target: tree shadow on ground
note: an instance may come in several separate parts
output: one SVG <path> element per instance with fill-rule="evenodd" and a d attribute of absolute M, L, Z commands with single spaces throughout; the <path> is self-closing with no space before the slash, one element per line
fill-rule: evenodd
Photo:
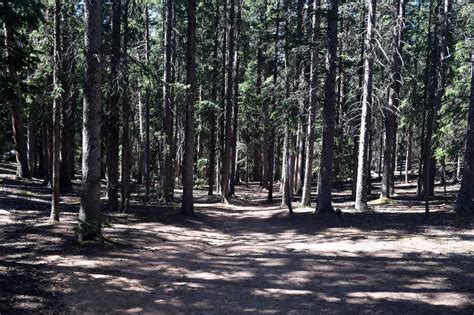
<path fill-rule="evenodd" d="M 175 313 L 180 312 L 229 313 L 255 312 L 306 313 L 328 312 L 377 313 L 467 313 L 473 309 L 474 289 L 474 238 L 472 218 L 460 218 L 444 200 L 433 200 L 436 211 L 429 217 L 424 217 L 423 204 L 419 200 L 401 199 L 385 207 L 376 207 L 376 213 L 359 213 L 345 210 L 341 216 L 330 215 L 314 216 L 311 211 L 301 210 L 292 215 L 279 207 L 279 199 L 268 205 L 261 201 L 267 194 L 252 187 L 243 189 L 229 205 L 219 204 L 216 197 L 197 196 L 196 216 L 190 218 L 179 215 L 179 206 L 154 204 L 145 206 L 133 203 L 126 214 L 105 213 L 111 225 L 103 230 L 111 242 L 105 245 L 71 245 L 78 206 L 74 203 L 62 208 L 60 225 L 48 225 L 49 207 L 46 190 L 30 190 L 23 183 L 20 190 L 13 186 L 0 191 L 1 203 L 9 206 L 9 221 L 2 226 L 0 273 L 0 305 L 0 313 L 49 312 L 53 311 L 102 313 L 149 312 Z"/>

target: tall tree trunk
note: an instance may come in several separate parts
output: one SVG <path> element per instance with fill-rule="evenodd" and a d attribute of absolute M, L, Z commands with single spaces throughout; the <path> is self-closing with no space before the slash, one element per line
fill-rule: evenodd
<path fill-rule="evenodd" d="M 165 47 L 164 52 L 164 71 L 163 78 L 164 82 L 163 87 L 163 163 L 162 176 L 162 195 L 165 201 L 170 203 L 173 199 L 173 159 L 172 155 L 173 139 L 173 118 L 172 109 L 171 86 L 172 82 L 171 77 L 172 35 L 173 21 L 173 0 L 167 0 L 165 14 L 166 25 L 164 35 L 164 43 Z"/>
<path fill-rule="evenodd" d="M 187 13 L 188 17 L 186 55 L 186 83 L 188 86 L 185 115 L 185 133 L 184 144 L 183 167 L 183 194 L 181 210 L 184 215 L 194 215 L 193 198 L 193 169 L 194 147 L 194 104 L 196 97 L 196 27 L 196 9 L 197 5 L 196 0 L 187 0 Z"/>
<path fill-rule="evenodd" d="M 59 221 L 60 186 L 60 161 L 61 139 L 61 128 L 62 96 L 60 91 L 61 87 L 61 59 L 62 55 L 61 48 L 61 0 L 55 0 L 54 15 L 54 54 L 53 77 L 53 85 L 55 90 L 53 104 L 53 147 L 52 180 L 52 198 L 50 218 L 50 222 Z"/>
<path fill-rule="evenodd" d="M 208 195 L 213 195 L 214 186 L 215 180 L 216 158 L 216 134 L 217 120 L 216 113 L 214 110 L 211 114 L 209 122 L 210 126 L 209 157 L 208 182 Z M 219 0 L 216 0 L 215 7 L 215 17 L 214 24 L 215 32 L 213 54 L 213 63 L 214 67 L 212 85 L 212 99 L 215 104 L 218 104 L 218 87 L 219 63 L 218 58 L 219 36 Z"/>
<path fill-rule="evenodd" d="M 268 170 L 267 174 L 268 178 L 268 191 L 267 200 L 272 202 L 273 198 L 273 188 L 274 176 L 275 154 L 275 127 L 274 122 L 270 119 L 269 126 L 269 134 L 268 157 Z M 272 113 L 276 107 L 277 99 L 276 94 L 278 74 L 278 49 L 280 20 L 279 11 L 280 2 L 277 2 L 277 15 L 275 21 L 276 26 L 274 51 L 273 80 L 273 95 L 270 113 Z"/>
<path fill-rule="evenodd" d="M 327 38 L 328 48 L 328 68 L 324 90 L 325 94 L 325 98 L 323 108 L 323 119 L 322 142 L 320 165 L 320 173 L 319 175 L 320 185 L 318 189 L 318 201 L 316 209 L 316 213 L 333 212 L 334 210 L 332 204 L 332 192 L 334 145 L 334 129 L 335 115 L 336 97 L 335 93 L 336 87 L 337 61 L 337 40 L 338 0 L 330 0 L 327 18 L 328 24 Z"/>
<path fill-rule="evenodd" d="M 102 28 L 102 20 L 101 16 L 102 4 L 100 0 L 90 0 L 84 2 L 85 34 L 85 73 L 83 115 L 83 132 L 82 185 L 81 204 L 79 212 L 79 232 L 78 237 L 79 241 L 99 237 L 101 236 L 100 198 L 100 170 L 101 142 L 100 138 L 101 120 L 101 66 L 100 62 L 101 58 L 97 58 L 100 54 L 102 40 L 101 36 Z"/>
<path fill-rule="evenodd" d="M 228 39 L 228 54 L 226 90 L 225 134 L 225 148 L 222 171 L 222 182 L 221 186 L 222 196 L 222 202 L 227 203 L 229 202 L 230 190 L 230 175 L 232 138 L 232 115 L 234 98 L 233 97 L 233 89 L 234 49 L 234 39 L 235 25 L 234 26 L 235 15 L 234 6 L 235 0 L 229 0 L 229 31 L 227 41 Z"/>
<path fill-rule="evenodd" d="M 122 143 L 121 168 L 121 193 L 120 208 L 121 212 L 125 212 L 128 210 L 130 195 L 130 180 L 132 163 L 131 154 L 130 125 L 131 110 L 130 105 L 130 100 L 128 58 L 128 45 L 129 31 L 128 16 L 130 0 L 126 0 L 124 4 L 123 19 L 124 28 L 123 35 L 123 53 L 124 57 L 122 63 L 123 71 L 122 75 L 123 79 L 122 88 L 122 138 L 121 145 Z"/>
<path fill-rule="evenodd" d="M 144 156 L 144 165 L 145 187 L 145 201 L 146 203 L 149 199 L 151 181 L 150 160 L 150 88 L 147 83 L 145 94 L 145 133 Z M 150 41 L 149 12 L 148 5 L 145 5 L 145 56 L 147 65 L 149 65 L 150 45 Z"/>
<path fill-rule="evenodd" d="M 111 45 L 111 60 L 110 68 L 111 84 L 109 89 L 108 102 L 108 130 L 106 159 L 107 163 L 106 171 L 107 173 L 107 187 L 108 207 L 111 212 L 118 212 L 119 166 L 119 146 L 120 142 L 119 138 L 120 120 L 120 96 L 119 69 L 121 62 L 121 38 L 120 34 L 122 9 L 121 0 L 113 0 L 112 7 L 112 22 Z"/>
<path fill-rule="evenodd" d="M 460 189 L 457 197 L 456 206 L 456 211 L 473 214 L 474 212 L 474 48 L 471 52 L 471 84 L 468 117 L 468 128 L 466 138 L 466 147 L 464 155 L 464 163 L 463 172 Z"/>
<path fill-rule="evenodd" d="M 396 132 L 396 112 L 398 108 L 401 83 L 402 49 L 402 33 L 403 27 L 404 5 L 405 0 L 393 0 L 393 9 L 395 26 L 393 31 L 392 44 L 391 77 L 391 82 L 389 88 L 389 98 L 388 107 L 385 111 L 385 134 L 386 132 L 383 159 L 383 170 L 381 194 L 381 198 L 389 198 L 393 174 L 393 151 Z"/>
<path fill-rule="evenodd" d="M 28 165 L 27 146 L 22 116 L 22 100 L 17 93 L 12 93 L 14 94 L 9 101 L 9 108 L 12 124 L 13 138 L 15 146 L 17 167 L 16 175 L 21 178 L 30 178 L 31 176 L 30 170 Z M 4 33 L 5 55 L 6 59 L 10 58 L 15 49 L 14 33 L 12 29 L 12 21 L 8 14 L 4 17 Z M 16 84 L 18 81 L 18 76 L 14 65 L 10 61 L 7 66 L 8 78 L 12 84 Z M 2 0 L 3 8 L 7 12 L 9 5 L 7 0 Z"/>
<path fill-rule="evenodd" d="M 315 134 L 314 126 L 316 115 L 317 97 L 319 54 L 320 26 L 320 20 L 321 0 L 313 0 L 313 10 L 311 44 L 311 57 L 310 80 L 310 98 L 308 111 L 307 132 L 308 137 L 306 143 L 305 173 L 304 177 L 303 192 L 301 199 L 301 205 L 305 207 L 309 206 L 310 202 L 312 178 L 313 172 L 312 167 L 313 161 Z"/>
<path fill-rule="evenodd" d="M 368 158 L 369 136 L 370 132 L 369 127 L 371 115 L 372 97 L 372 82 L 375 48 L 375 41 L 374 30 L 376 21 L 376 0 L 371 0 L 367 2 L 367 17 L 366 30 L 365 47 L 364 70 L 363 88 L 362 97 L 362 109 L 359 140 L 358 161 L 357 179 L 356 192 L 355 209 L 359 211 L 368 211 L 367 198 L 367 194 L 368 176 L 370 176 L 370 170 L 368 162 Z"/>
<path fill-rule="evenodd" d="M 355 200 L 356 196 L 357 170 L 358 168 L 357 158 L 358 160 L 359 136 L 359 132 L 355 131 L 354 130 L 352 140 L 352 165 L 351 188 L 351 198 Z M 358 110 L 361 105 L 364 73 L 364 61 L 365 39 L 362 34 L 360 37 L 360 53 L 358 67 L 358 87 L 356 95 L 356 104 Z M 359 33 L 363 34 L 365 30 L 366 26 L 366 20 L 362 14 L 362 23 Z M 356 114 L 355 118 L 355 126 L 360 125 L 360 116 Z M 383 74 L 383 68 L 382 71 Z"/>
<path fill-rule="evenodd" d="M 230 182 L 230 188 L 229 195 L 235 195 L 235 185 L 238 180 L 237 176 L 238 172 L 237 170 L 238 166 L 237 164 L 238 158 L 237 144 L 238 134 L 238 123 L 239 101 L 238 103 L 239 93 L 240 59 L 239 55 L 240 39 L 241 21 L 242 2 L 243 0 L 238 0 L 237 8 L 236 29 L 235 40 L 236 44 L 235 51 L 235 71 L 233 91 L 233 123 L 231 155 Z"/>

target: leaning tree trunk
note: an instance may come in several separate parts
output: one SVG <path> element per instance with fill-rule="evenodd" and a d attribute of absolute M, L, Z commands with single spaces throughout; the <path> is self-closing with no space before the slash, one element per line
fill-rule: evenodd
<path fill-rule="evenodd" d="M 21 107 L 22 101 L 20 97 L 17 93 L 12 93 L 13 95 L 9 102 L 9 108 L 12 124 L 13 138 L 15 146 L 17 167 L 16 175 L 21 178 L 30 178 L 31 176 L 30 170 L 28 165 L 27 144 L 24 129 L 23 120 L 21 116 Z M 12 22 L 7 13 L 4 19 L 4 43 L 6 59 L 8 59 L 15 49 L 14 34 L 12 27 Z M 10 62 L 7 66 L 8 77 L 11 84 L 14 84 L 18 82 L 18 76 L 15 67 L 15 65 Z M 9 5 L 7 0 L 3 0 L 2 2 L 5 12 Z"/>
<path fill-rule="evenodd" d="M 119 176 L 119 147 L 120 109 L 119 105 L 120 99 L 119 70 L 121 59 L 121 39 L 120 35 L 121 15 L 121 0 L 113 0 L 112 7 L 112 22 L 111 45 L 111 54 L 110 69 L 111 83 L 109 88 L 108 105 L 109 116 L 107 121 L 108 127 L 107 147 L 106 157 L 107 165 L 106 169 L 107 175 L 107 187 L 108 207 L 110 211 L 117 212 L 119 207 L 118 202 Z"/>
<path fill-rule="evenodd" d="M 171 202 L 173 198 L 173 159 L 172 155 L 173 139 L 173 118 L 172 109 L 171 86 L 172 82 L 171 77 L 172 38 L 173 18 L 173 0 L 167 0 L 165 13 L 166 25 L 164 35 L 165 36 L 164 41 L 165 46 L 164 53 L 164 70 L 163 77 L 164 81 L 163 88 L 163 157 L 162 180 L 162 195 L 166 203 L 167 202 Z"/>
<path fill-rule="evenodd" d="M 367 198 L 367 185 L 370 184 L 367 179 L 370 175 L 370 170 L 368 162 L 368 156 L 369 136 L 370 132 L 369 129 L 371 113 L 372 99 L 372 82 L 375 48 L 375 39 L 374 32 L 376 16 L 376 0 L 371 0 L 367 2 L 367 17 L 366 32 L 365 47 L 364 70 L 362 101 L 362 108 L 359 141 L 358 162 L 356 192 L 355 209 L 359 211 L 368 211 Z"/>
<path fill-rule="evenodd" d="M 310 82 L 310 98 L 308 111 L 307 132 L 306 150 L 304 183 L 303 186 L 303 191 L 301 199 L 301 205 L 305 207 L 309 206 L 310 202 L 312 178 L 313 172 L 312 168 L 313 160 L 315 136 L 314 126 L 316 115 L 317 95 L 318 77 L 319 55 L 320 20 L 320 9 L 321 4 L 320 0 L 314 0 L 313 3 L 312 32 L 311 44 L 311 59 Z"/>
<path fill-rule="evenodd" d="M 383 161 L 383 172 L 381 188 L 381 198 L 389 198 L 391 188 L 393 173 L 393 151 L 396 134 L 396 112 L 398 108 L 401 83 L 402 49 L 402 39 L 401 41 L 403 26 L 404 4 L 404 0 L 394 0 L 393 5 L 394 19 L 395 25 L 392 40 L 392 50 L 391 73 L 392 78 L 389 89 L 389 99 L 388 106 L 385 111 L 385 132 L 386 134 L 385 139 Z"/>
<path fill-rule="evenodd" d="M 335 115 L 336 97 L 335 93 L 336 85 L 337 63 L 337 36 L 338 4 L 338 0 L 330 0 L 327 18 L 328 24 L 327 38 L 328 48 L 328 63 L 329 67 L 327 72 L 324 90 L 325 97 L 322 116 L 323 114 L 322 146 L 321 153 L 319 179 L 320 184 L 318 190 L 318 201 L 316 209 L 316 213 L 333 212 L 334 210 L 332 204 L 332 185 L 334 149 L 334 131 Z"/>
<path fill-rule="evenodd" d="M 468 119 L 468 127 L 466 139 L 466 147 L 464 155 L 464 165 L 460 189 L 457 197 L 456 206 L 456 211 L 473 214 L 474 212 L 474 49 L 471 52 L 471 85 L 469 106 Z"/>
<path fill-rule="evenodd" d="M 187 31 L 186 60 L 186 83 L 188 87 L 185 114 L 185 124 L 183 168 L 183 194 L 181 210 L 184 215 L 194 215 L 193 198 L 193 171 L 194 149 L 194 104 L 196 97 L 196 27 L 196 9 L 197 5 L 196 0 L 187 0 L 187 7 L 188 20 Z"/>
<path fill-rule="evenodd" d="M 52 198 L 50 218 L 50 222 L 59 221 L 60 184 L 60 160 L 61 138 L 61 126 L 62 98 L 60 90 L 61 78 L 61 58 L 62 54 L 61 49 L 61 0 L 55 0 L 54 15 L 54 53 L 53 76 L 53 84 L 55 92 L 53 103 L 53 139 L 52 143 L 53 147 L 52 166 L 52 179 L 51 183 L 52 191 Z"/>
<path fill-rule="evenodd" d="M 101 70 L 100 57 L 101 45 L 102 19 L 101 17 L 102 5 L 100 0 L 90 0 L 84 2 L 85 34 L 85 70 L 84 93 L 83 116 L 83 136 L 82 145 L 83 149 L 82 168 L 82 185 L 81 204 L 79 212 L 79 232 L 78 237 L 79 241 L 99 237 L 101 236 L 100 198 L 100 173 L 101 141 L 100 137 L 101 121 Z"/>

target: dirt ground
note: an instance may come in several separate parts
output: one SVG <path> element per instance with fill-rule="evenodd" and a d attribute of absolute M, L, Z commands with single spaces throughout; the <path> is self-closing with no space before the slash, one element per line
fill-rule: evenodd
<path fill-rule="evenodd" d="M 353 212 L 348 190 L 335 192 L 335 205 L 343 211 L 342 215 L 312 215 L 312 209 L 295 208 L 296 213 L 290 216 L 287 210 L 279 207 L 279 193 L 272 204 L 265 203 L 265 194 L 255 184 L 248 187 L 239 186 L 231 205 L 222 205 L 217 197 L 208 197 L 203 190 L 196 193 L 196 216 L 189 219 L 178 214 L 178 204 L 168 207 L 159 204 L 141 205 L 135 200 L 128 214 L 106 213 L 109 226 L 103 230 L 109 242 L 104 245 L 74 245 L 73 237 L 79 202 L 76 189 L 62 198 L 61 223 L 48 225 L 50 192 L 39 180 L 18 181 L 10 168 L 2 165 L 0 171 L 0 314 L 19 313 L 199 313 L 211 314 L 256 313 L 292 313 L 299 314 L 332 313 L 428 314 L 451 313 L 474 314 L 474 219 L 456 215 L 452 208 L 455 186 L 449 187 L 447 195 L 431 201 L 431 214 L 426 219 L 424 203 L 415 198 L 413 185 L 398 185 L 392 205 L 374 206 L 375 213 L 366 214 Z M 443 188 L 437 187 L 437 196 L 443 196 Z"/>

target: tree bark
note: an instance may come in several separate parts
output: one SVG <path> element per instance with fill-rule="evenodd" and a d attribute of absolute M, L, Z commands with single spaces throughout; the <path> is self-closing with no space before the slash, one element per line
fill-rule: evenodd
<path fill-rule="evenodd" d="M 216 144 L 217 120 L 216 113 L 214 110 L 211 114 L 209 122 L 210 126 L 209 157 L 208 182 L 208 195 L 213 195 L 214 186 L 215 180 L 216 158 Z M 215 32 L 213 54 L 213 63 L 214 67 L 212 85 L 212 99 L 217 107 L 218 101 L 218 80 L 219 70 L 218 72 L 219 65 L 218 58 L 219 36 L 219 0 L 216 0 L 215 7 L 215 17 L 214 24 Z"/>
<path fill-rule="evenodd" d="M 83 115 L 83 135 L 82 182 L 81 204 L 79 212 L 79 225 L 80 231 L 78 235 L 78 241 L 99 237 L 101 236 L 100 197 L 100 172 L 101 142 L 100 138 L 101 120 L 101 67 L 100 60 L 102 21 L 101 15 L 102 5 L 100 0 L 90 0 L 84 2 L 85 36 L 85 73 Z"/>
<path fill-rule="evenodd" d="M 368 176 L 370 176 L 370 170 L 368 162 L 369 135 L 370 133 L 369 127 L 371 115 L 372 97 L 372 82 L 375 48 L 375 40 L 374 33 L 376 14 L 376 0 L 371 0 L 367 2 L 367 19 L 365 45 L 364 72 L 362 99 L 362 108 L 360 130 L 359 140 L 358 161 L 356 192 L 355 209 L 359 211 L 366 211 L 369 209 L 367 203 L 367 194 Z"/>
<path fill-rule="evenodd" d="M 121 0 L 113 0 L 112 7 L 112 21 L 111 44 L 111 56 L 110 71 L 111 81 L 108 98 L 108 136 L 106 157 L 107 165 L 106 169 L 107 175 L 107 187 L 108 207 L 110 211 L 115 212 L 119 210 L 118 198 L 119 180 L 119 147 L 120 141 L 119 137 L 120 121 L 120 98 L 119 69 L 121 61 L 121 15 L 122 7 Z"/>
<path fill-rule="evenodd" d="M 232 138 L 231 157 L 230 180 L 230 188 L 229 195 L 235 195 L 235 186 L 238 181 L 238 163 L 237 165 L 238 157 L 237 143 L 238 135 L 238 119 L 239 105 L 238 101 L 239 95 L 239 87 L 240 65 L 239 49 L 240 45 L 241 18 L 242 4 L 243 6 L 242 0 L 238 0 L 237 9 L 236 25 L 235 42 L 235 68 L 233 92 L 233 113 L 232 117 L 233 121 L 232 126 Z"/>
<path fill-rule="evenodd" d="M 123 55 L 124 57 L 122 63 L 123 71 L 122 75 L 123 79 L 122 88 L 122 137 L 121 142 L 122 146 L 121 165 L 121 189 L 120 212 L 127 212 L 128 210 L 130 195 L 130 180 L 132 163 L 131 154 L 130 125 L 131 110 L 130 105 L 130 101 L 128 58 L 128 48 L 129 32 L 128 15 L 130 0 L 126 0 L 124 4 L 123 19 L 124 28 L 123 35 Z"/>
<path fill-rule="evenodd" d="M 188 17 L 186 55 L 186 83 L 188 87 L 186 102 L 185 119 L 184 151 L 183 160 L 183 196 L 181 210 L 184 215 L 194 215 L 193 198 L 193 169 L 194 147 L 194 104 L 196 97 L 196 27 L 196 9 L 197 5 L 196 0 L 187 0 L 187 13 Z"/>
<path fill-rule="evenodd" d="M 225 129 L 225 148 L 222 171 L 222 185 L 221 183 L 222 199 L 222 203 L 229 203 L 230 189 L 230 174 L 231 160 L 232 138 L 232 120 L 233 104 L 234 100 L 233 95 L 233 83 L 234 55 L 234 39 L 235 25 L 234 26 L 235 15 L 234 6 L 235 0 L 229 0 L 229 31 L 227 41 L 228 39 L 228 60 L 227 67 L 226 96 Z"/>
<path fill-rule="evenodd" d="M 471 52 L 471 84 L 468 117 L 468 126 L 466 138 L 466 147 L 464 155 L 464 163 L 460 189 L 456 201 L 456 210 L 461 213 L 465 213 L 474 214 L 474 48 Z"/>
<path fill-rule="evenodd" d="M 321 0 L 313 0 L 312 9 L 313 9 L 312 24 L 311 47 L 311 57 L 310 80 L 310 96 L 308 112 L 307 133 L 305 167 L 304 166 L 305 171 L 303 189 L 303 193 L 301 199 L 301 203 L 302 207 L 307 207 L 310 203 L 312 178 L 313 176 L 313 169 L 312 169 L 314 149 L 315 135 L 314 125 L 316 116 L 317 96 L 319 57 L 320 24 L 320 18 Z"/>
<path fill-rule="evenodd" d="M 323 108 L 323 119 L 322 142 L 320 165 L 320 175 L 319 173 L 320 185 L 318 191 L 318 201 L 316 209 L 316 213 L 333 212 L 334 210 L 332 204 L 332 191 L 334 147 L 334 131 L 335 115 L 336 97 L 335 93 L 336 85 L 337 63 L 337 40 L 338 0 L 330 0 L 327 18 L 328 24 L 327 40 L 328 46 L 328 69 L 324 88 L 325 98 Z"/>
<path fill-rule="evenodd" d="M 165 20 L 166 25 L 164 35 L 164 43 L 165 47 L 164 51 L 163 96 L 163 158 L 162 181 L 162 195 L 165 201 L 170 203 L 173 199 L 173 184 L 172 180 L 174 175 L 173 166 L 172 148 L 173 146 L 173 118 L 172 109 L 171 86 L 172 82 L 171 77 L 172 36 L 173 20 L 173 0 L 166 0 Z"/>
<path fill-rule="evenodd" d="M 52 182 L 52 198 L 50 218 L 50 222 L 59 221 L 60 185 L 60 161 L 61 139 L 61 116 L 62 108 L 61 77 L 61 58 L 62 54 L 61 49 L 61 0 L 55 0 L 54 15 L 54 53 L 53 76 L 54 95 L 53 104 L 53 133 Z"/>
<path fill-rule="evenodd" d="M 393 0 L 394 21 L 395 25 L 393 32 L 392 41 L 391 79 L 391 82 L 389 88 L 389 97 L 388 108 L 385 109 L 385 139 L 383 161 L 383 172 L 381 188 L 381 198 L 390 198 L 391 187 L 393 174 L 393 151 L 396 132 L 396 112 L 398 108 L 401 83 L 402 49 L 402 33 L 403 27 L 404 5 L 405 0 Z"/>

